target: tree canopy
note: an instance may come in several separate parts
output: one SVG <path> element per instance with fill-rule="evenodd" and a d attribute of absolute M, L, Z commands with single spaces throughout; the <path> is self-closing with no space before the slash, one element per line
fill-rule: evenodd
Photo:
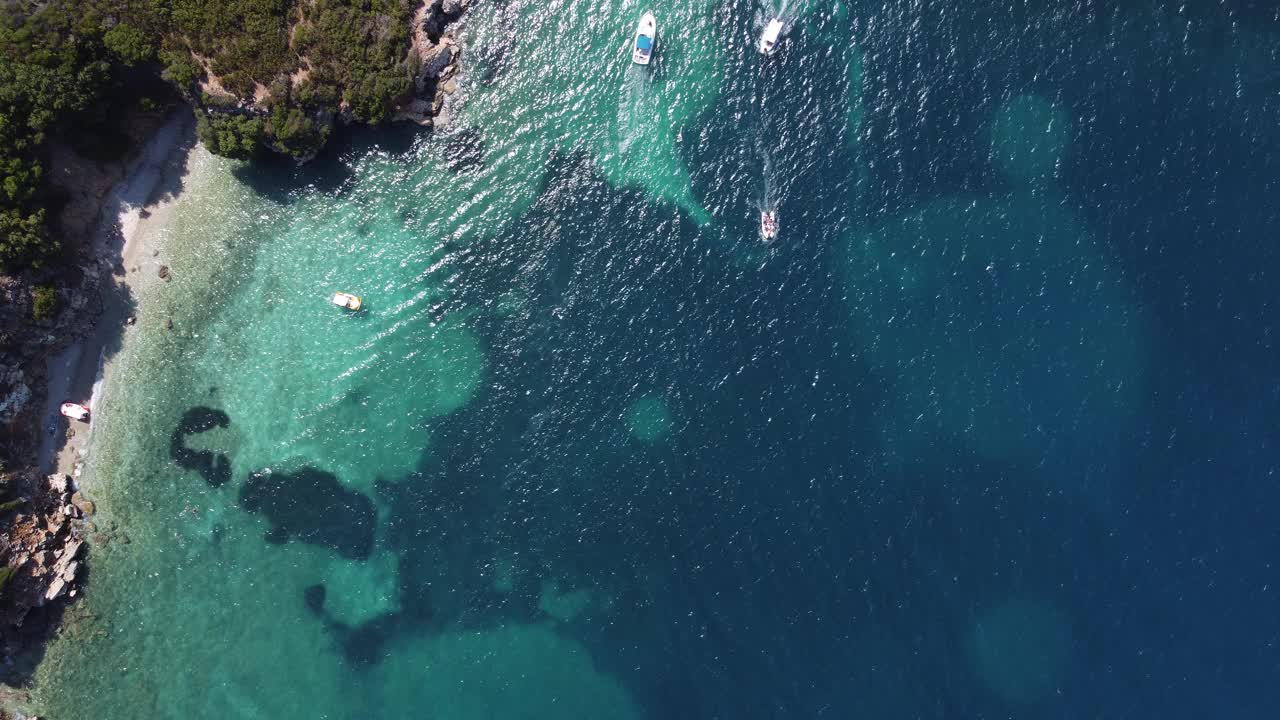
<path fill-rule="evenodd" d="M 265 147 L 300 158 L 312 155 L 327 141 L 333 119 L 343 108 L 362 123 L 386 121 L 397 102 L 409 94 L 418 66 L 409 49 L 413 0 L 49 0 L 0 0 L 0 272 L 47 264 L 59 246 L 47 227 L 49 195 L 45 182 L 44 158 L 49 139 L 82 137 L 86 126 L 103 123 L 107 105 L 136 101 L 139 74 L 165 79 L 191 100 L 199 116 L 198 135 L 212 152 L 240 159 L 253 158 Z"/>

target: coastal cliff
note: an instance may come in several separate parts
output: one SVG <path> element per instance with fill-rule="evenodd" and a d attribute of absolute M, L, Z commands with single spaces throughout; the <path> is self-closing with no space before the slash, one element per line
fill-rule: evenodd
<path fill-rule="evenodd" d="M 410 121 L 429 128 L 442 111 L 446 96 L 457 89 L 449 81 L 456 72 L 459 49 L 448 27 L 461 17 L 471 0 L 401 1 L 367 6 L 322 0 L 295 3 L 285 14 L 264 20 L 267 31 L 253 49 L 225 43 L 215 30 L 196 31 L 181 24 L 168 42 L 179 47 L 170 51 L 165 74 L 196 107 L 200 138 L 213 152 L 235 158 L 251 158 L 264 149 L 304 162 L 316 156 L 339 125 Z"/>

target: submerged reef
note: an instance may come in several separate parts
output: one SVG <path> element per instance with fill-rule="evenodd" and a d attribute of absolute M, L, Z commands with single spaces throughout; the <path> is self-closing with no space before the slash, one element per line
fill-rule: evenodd
<path fill-rule="evenodd" d="M 1057 173 L 1060 164 L 1066 156 L 1069 143 L 1070 122 L 1065 113 L 1046 100 L 1035 95 L 1020 95 L 999 109 L 990 128 L 992 157 L 998 168 L 1011 179 L 1032 183 L 1042 182 L 1051 178 Z"/>
<path fill-rule="evenodd" d="M 626 413 L 626 422 L 631 435 L 645 442 L 653 442 L 670 432 L 673 422 L 670 410 L 666 402 L 662 398 L 655 396 L 645 396 L 632 403 Z"/>
<path fill-rule="evenodd" d="M 1065 471 L 1078 452 L 1098 451 L 1094 439 L 1100 431 L 1121 438 L 1140 400 L 1144 363 L 1143 320 L 1125 281 L 1107 262 L 1105 250 L 1075 216 L 1047 191 L 1038 196 L 1025 192 L 996 196 L 956 196 L 934 201 L 880 226 L 854 232 L 846 260 L 852 318 L 869 365 L 896 385 L 881 414 L 886 449 L 903 458 L 915 457 L 938 441 L 955 438 L 985 459 L 1043 464 L 1051 455 Z"/>
<path fill-rule="evenodd" d="M 1071 660 L 1071 634 L 1069 622 L 1063 614 L 1030 598 L 1016 596 L 997 606 L 986 610 L 978 616 L 971 630 L 970 649 L 978 674 L 987 688 L 1007 702 L 1018 704 L 1032 703 L 1046 696 L 1060 685 Z"/>
<path fill-rule="evenodd" d="M 361 493 L 349 490 L 333 474 L 311 467 L 304 467 L 292 473 L 277 472 L 267 469 L 254 473 L 239 490 L 240 506 L 247 511 L 264 515 L 272 525 L 263 537 L 272 544 L 282 544 L 292 539 L 332 549 L 344 558 L 366 560 L 373 549 L 376 512 L 372 501 Z"/>
<path fill-rule="evenodd" d="M 303 592 L 304 602 L 309 612 L 318 618 L 332 635 L 346 660 L 353 665 L 364 666 L 375 664 L 383 657 L 385 647 L 401 626 L 405 616 L 400 612 L 384 613 L 362 623 L 347 623 L 336 618 L 327 606 L 328 594 L 326 586 L 322 584 L 307 586 Z"/>
<path fill-rule="evenodd" d="M 367 682 L 390 707 L 417 707 L 447 709 L 449 718 L 610 718 L 616 720 L 637 720 L 645 716 L 637 701 L 616 677 L 594 665 L 586 646 L 541 624 L 510 623 L 498 628 L 446 632 L 411 643 L 397 643 L 388 649 L 386 661 L 370 671 Z"/>
<path fill-rule="evenodd" d="M 198 472 L 211 487 L 220 487 L 230 480 L 231 468 L 229 460 L 225 455 L 206 450 L 197 450 L 187 447 L 186 440 L 187 436 L 206 432 L 215 428 L 227 428 L 230 424 L 230 418 L 226 413 L 218 409 L 202 406 L 196 406 L 186 411 L 171 436 L 170 443 L 170 455 L 174 462 L 182 468 Z"/>

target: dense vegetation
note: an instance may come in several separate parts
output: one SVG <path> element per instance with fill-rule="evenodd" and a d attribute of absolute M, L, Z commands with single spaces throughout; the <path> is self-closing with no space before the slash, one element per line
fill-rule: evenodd
<path fill-rule="evenodd" d="M 0 17 L 0 266 L 41 265 L 55 245 L 47 236 L 45 211 L 39 194 L 44 174 L 41 149 L 48 135 L 69 118 L 86 112 L 111 69 L 100 36 L 84 30 L 76 15 L 60 5 L 26 17 L 7 10 Z"/>
<path fill-rule="evenodd" d="M 90 156 L 112 150 L 110 123 L 118 120 L 123 102 L 136 104 L 146 96 L 140 76 L 163 78 L 197 106 L 199 136 L 213 152 L 236 158 L 252 158 L 264 147 L 299 158 L 313 155 L 326 141 L 335 116 L 343 111 L 359 122 L 380 123 L 410 91 L 417 68 L 407 53 L 414 0 L 0 0 L 0 271 L 42 266 L 56 253 L 58 243 L 48 230 L 50 198 L 45 181 L 45 157 L 50 139 L 61 139 Z"/>
<path fill-rule="evenodd" d="M 172 24 L 161 53 L 167 63 L 166 76 L 192 93 L 199 77 L 211 80 L 197 100 L 212 113 L 200 123 L 200 138 L 216 152 L 236 158 L 252 157 L 263 145 L 295 157 L 311 156 L 326 142 L 334 114 L 345 109 L 359 122 L 376 123 L 386 120 L 396 101 L 409 93 L 416 67 L 409 58 L 410 19 L 415 2 L 408 0 L 172 0 Z M 245 99 L 256 99 L 251 111 L 245 112 Z"/>
<path fill-rule="evenodd" d="M 43 285 L 35 288 L 33 296 L 32 314 L 35 321 L 40 322 L 47 320 L 53 317 L 57 310 L 58 304 L 58 296 L 55 288 L 48 285 Z"/>
<path fill-rule="evenodd" d="M 413 3 L 402 0 L 377 0 L 367 3 L 319 0 L 307 23 L 299 24 L 294 39 L 296 49 L 308 59 L 312 72 L 303 92 L 309 93 L 321 102 L 340 93 L 358 121 L 376 124 L 386 119 L 393 100 L 409 92 L 417 68 L 408 61 L 405 49 L 410 43 L 410 19 Z"/>

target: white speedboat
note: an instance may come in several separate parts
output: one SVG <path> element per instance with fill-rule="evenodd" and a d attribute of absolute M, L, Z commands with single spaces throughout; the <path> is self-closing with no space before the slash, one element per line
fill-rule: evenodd
<path fill-rule="evenodd" d="M 652 12 L 646 12 L 639 21 L 632 47 L 633 51 L 632 59 L 635 64 L 642 65 L 648 65 L 651 59 L 656 42 L 656 21 Z"/>
<path fill-rule="evenodd" d="M 343 292 L 336 292 L 330 297 L 332 304 L 354 311 L 360 310 L 362 306 L 362 298 L 355 295 Z"/>
<path fill-rule="evenodd" d="M 759 45 L 759 51 L 764 54 L 770 55 L 774 52 L 782 30 L 784 25 L 781 19 L 775 18 L 770 20 L 760 38 Z"/>
<path fill-rule="evenodd" d="M 777 210 L 761 211 L 761 235 L 763 242 L 770 243 L 776 239 L 779 228 Z"/>

